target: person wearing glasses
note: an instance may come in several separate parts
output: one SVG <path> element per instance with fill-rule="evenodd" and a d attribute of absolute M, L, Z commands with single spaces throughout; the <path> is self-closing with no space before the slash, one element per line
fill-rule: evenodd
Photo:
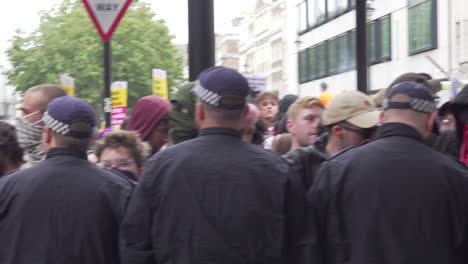
<path fill-rule="evenodd" d="M 97 165 L 102 168 L 109 169 L 114 169 L 123 172 L 132 180 L 137 182 L 137 178 L 142 172 L 144 162 L 147 156 L 147 149 L 138 137 L 136 133 L 128 131 L 114 131 L 104 135 L 102 139 L 98 141 L 95 153 L 98 160 Z"/>
<path fill-rule="evenodd" d="M 54 99 L 66 95 L 66 91 L 58 85 L 54 84 L 44 84 L 36 86 L 30 88 L 25 92 L 21 106 L 19 110 L 21 111 L 21 116 L 16 118 L 15 127 L 16 127 L 18 143 L 25 153 L 24 158 L 27 163 L 21 167 L 28 167 L 44 159 L 45 155 L 41 145 L 41 139 L 43 127 L 40 123 L 48 104 Z"/>

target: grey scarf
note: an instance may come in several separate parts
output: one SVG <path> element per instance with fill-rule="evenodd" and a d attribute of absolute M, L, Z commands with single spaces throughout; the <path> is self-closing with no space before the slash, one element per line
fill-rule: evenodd
<path fill-rule="evenodd" d="M 17 117 L 16 120 L 17 139 L 20 146 L 23 150 L 29 157 L 30 161 L 35 162 L 42 160 L 44 157 L 44 152 L 42 148 L 41 142 L 42 132 L 42 127 L 34 126 L 25 121 L 22 117 Z"/>

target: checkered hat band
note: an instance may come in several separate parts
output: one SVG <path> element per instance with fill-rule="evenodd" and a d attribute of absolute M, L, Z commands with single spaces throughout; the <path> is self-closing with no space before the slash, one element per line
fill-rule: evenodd
<path fill-rule="evenodd" d="M 43 119 L 44 124 L 56 133 L 64 136 L 68 136 L 70 132 L 70 126 L 59 121 L 55 119 L 47 112 L 45 112 Z"/>
<path fill-rule="evenodd" d="M 197 81 L 197 82 L 194 88 L 193 87 L 193 92 L 203 101 L 213 106 L 217 106 L 219 105 L 219 101 L 221 97 L 220 95 L 213 92 L 207 89 L 201 85 L 199 81 Z"/>
<path fill-rule="evenodd" d="M 437 105 L 433 102 L 421 99 L 413 98 L 409 103 L 399 102 L 389 102 L 388 99 L 385 99 L 383 105 L 383 109 L 387 110 L 388 109 L 411 109 L 415 111 L 427 113 L 432 113 L 437 111 Z"/>

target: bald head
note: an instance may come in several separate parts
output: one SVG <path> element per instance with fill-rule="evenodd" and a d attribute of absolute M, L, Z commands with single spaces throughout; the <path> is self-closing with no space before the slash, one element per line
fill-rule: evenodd
<path fill-rule="evenodd" d="M 45 109 L 50 102 L 54 99 L 58 97 L 65 96 L 66 94 L 65 90 L 61 87 L 59 85 L 53 84 L 44 84 L 32 87 L 26 91 L 25 96 L 34 96 L 36 100 L 35 101 L 39 107 Z"/>

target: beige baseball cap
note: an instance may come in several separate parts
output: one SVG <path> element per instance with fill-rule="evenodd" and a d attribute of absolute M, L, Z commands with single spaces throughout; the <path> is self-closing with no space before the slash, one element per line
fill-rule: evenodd
<path fill-rule="evenodd" d="M 377 125 L 379 122 L 380 111 L 376 107 L 375 103 L 371 98 L 359 91 L 345 91 L 335 96 L 327 106 L 322 116 L 322 125 L 326 126 L 346 121 L 360 128 L 370 128 Z"/>

